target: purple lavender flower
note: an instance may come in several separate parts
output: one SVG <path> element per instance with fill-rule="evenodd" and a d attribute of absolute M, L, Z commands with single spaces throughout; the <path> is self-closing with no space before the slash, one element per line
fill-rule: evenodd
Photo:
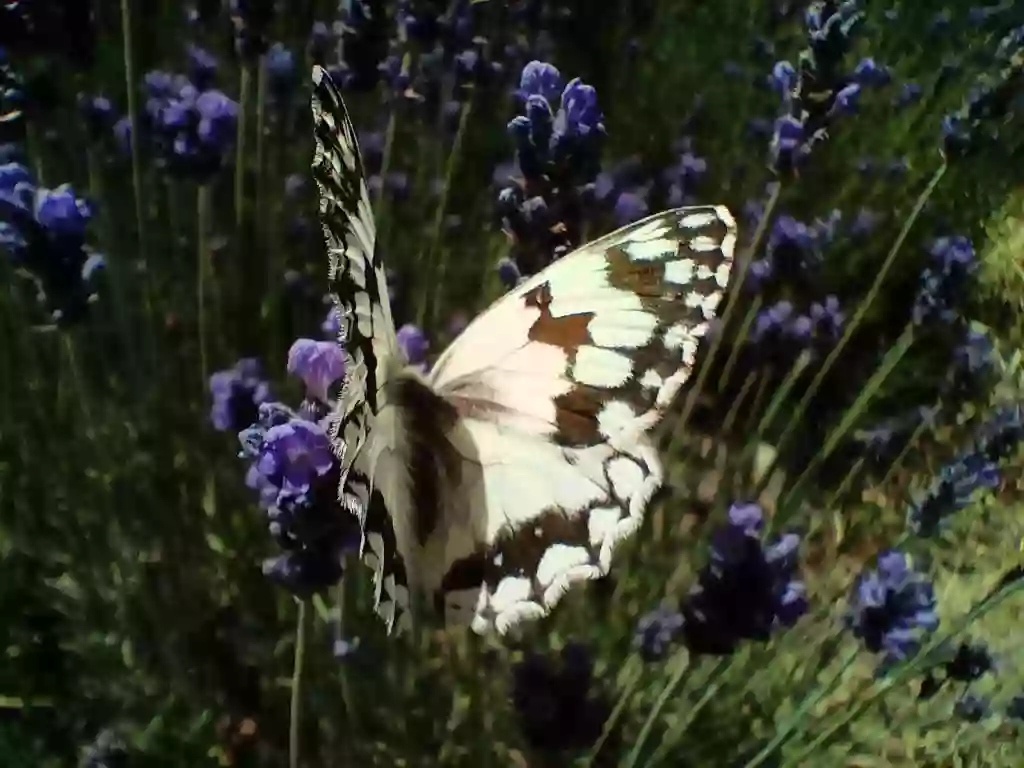
<path fill-rule="evenodd" d="M 190 43 L 187 48 L 186 55 L 189 77 L 196 87 L 200 90 L 210 87 L 216 75 L 217 69 L 217 61 L 214 55 L 202 48 Z"/>
<path fill-rule="evenodd" d="M 329 399 L 328 388 L 345 375 L 345 357 L 341 347 L 336 341 L 319 341 L 311 339 L 300 338 L 293 343 L 288 353 L 287 372 L 303 380 L 308 395 L 326 403 Z"/>
<path fill-rule="evenodd" d="M 221 92 L 216 90 L 208 90 L 199 94 L 194 105 L 199 117 L 199 122 L 196 130 L 200 141 L 208 145 L 216 145 L 221 148 L 233 139 L 238 113 L 238 104 Z"/>
<path fill-rule="evenodd" d="M 496 267 L 499 279 L 506 289 L 511 289 L 517 285 L 521 277 L 518 267 L 514 261 L 506 257 L 501 259 L 498 263 Z"/>
<path fill-rule="evenodd" d="M 343 573 L 342 553 L 329 546 L 317 546 L 292 550 L 266 559 L 261 566 L 266 577 L 293 593 L 304 597 L 337 583 Z"/>
<path fill-rule="evenodd" d="M 321 329 L 326 336 L 335 341 L 339 338 L 341 318 L 338 308 L 334 305 L 330 306 L 324 319 L 321 324 Z"/>
<path fill-rule="evenodd" d="M 259 494 L 260 506 L 266 510 L 270 533 L 284 552 L 264 561 L 264 574 L 296 594 L 306 596 L 330 586 L 340 579 L 344 554 L 359 546 L 360 539 L 359 524 L 355 517 L 339 509 L 337 499 L 340 470 L 323 423 L 315 420 L 309 413 L 302 415 L 279 403 L 267 402 L 259 406 L 259 418 L 252 426 L 239 433 L 241 456 L 250 460 L 245 483 Z"/>
<path fill-rule="evenodd" d="M 989 714 L 990 708 L 988 702 L 980 696 L 972 692 L 967 692 L 957 699 L 954 705 L 954 713 L 959 717 L 969 722 L 974 723 L 980 722 L 983 718 Z"/>
<path fill-rule="evenodd" d="M 5 199 L 16 201 L 20 199 L 20 195 L 15 192 L 20 183 L 32 184 L 32 175 L 28 168 L 23 164 L 16 162 L 10 162 L 0 165 L 0 194 Z"/>
<path fill-rule="evenodd" d="M 779 61 L 774 65 L 771 73 L 767 79 L 769 87 L 784 99 L 788 98 L 798 81 L 797 71 L 789 61 Z"/>
<path fill-rule="evenodd" d="M 771 277 L 772 273 L 772 263 L 770 259 L 763 258 L 752 261 L 748 269 L 746 279 L 748 288 L 755 291 L 759 290 L 764 284 L 767 279 Z"/>
<path fill-rule="evenodd" d="M 91 206 L 84 200 L 77 197 L 69 184 L 65 184 L 53 190 L 38 189 L 35 202 L 35 213 L 37 221 L 46 229 L 58 236 L 84 237 L 87 225 L 92 216 Z"/>
<path fill-rule="evenodd" d="M 994 347 L 988 336 L 983 332 L 967 328 L 963 343 L 957 346 L 954 351 L 954 362 L 966 375 L 975 375 L 987 369 L 992 363 L 994 359 Z"/>
<path fill-rule="evenodd" d="M 883 670 L 914 655 L 920 648 L 925 635 L 936 629 L 939 623 L 932 584 L 924 575 L 913 570 L 909 558 L 899 551 L 891 550 L 879 555 L 876 568 L 865 572 L 858 577 L 850 597 L 845 620 L 854 635 L 863 641 L 870 652 L 881 653 Z"/>
<path fill-rule="evenodd" d="M 327 57 L 329 46 L 334 42 L 335 36 L 330 26 L 326 23 L 322 21 L 314 21 L 309 34 L 308 43 L 308 48 L 310 56 L 314 63 L 323 65 Z"/>
<path fill-rule="evenodd" d="M 646 661 L 655 661 L 664 658 L 670 646 L 680 637 L 684 622 L 683 615 L 676 610 L 662 607 L 646 614 L 639 620 L 634 636 L 634 646 L 638 648 L 641 656 Z"/>
<path fill-rule="evenodd" d="M 999 486 L 999 472 L 996 464 L 982 455 L 970 453 L 942 467 L 936 480 L 922 499 L 910 505 L 907 516 L 910 527 L 917 535 L 930 536 L 935 534 L 944 520 L 957 511 L 966 507 L 971 503 L 975 491 L 985 488 L 992 489 Z"/>
<path fill-rule="evenodd" d="M 288 96 L 296 83 L 296 66 L 294 54 L 280 42 L 272 44 L 266 55 L 266 64 L 269 87 L 276 100 L 283 102 Z"/>
<path fill-rule="evenodd" d="M 968 286 L 968 280 L 977 268 L 973 246 L 968 238 L 962 236 L 940 237 L 932 243 L 929 249 L 933 264 L 922 271 L 919 290 L 912 311 L 912 319 L 917 325 L 934 320 L 949 322 L 956 318 L 956 307 L 962 302 Z"/>
<path fill-rule="evenodd" d="M 78 94 L 78 107 L 82 115 L 89 133 L 93 139 L 98 139 L 111 130 L 114 123 L 114 111 L 112 102 L 104 96 L 88 96 L 84 94 Z"/>
<path fill-rule="evenodd" d="M 919 84 L 911 82 L 901 84 L 899 92 L 894 98 L 894 104 L 898 107 L 904 107 L 916 102 L 922 97 L 923 90 Z"/>
<path fill-rule="evenodd" d="M 603 114 L 597 103 L 597 95 L 594 87 L 586 84 L 579 78 L 575 78 L 564 89 L 561 98 L 561 106 L 555 122 L 555 137 L 573 137 L 580 136 L 585 137 L 593 133 L 603 133 Z"/>
<path fill-rule="evenodd" d="M 837 297 L 829 294 L 822 303 L 815 302 L 811 305 L 810 318 L 814 323 L 818 335 L 833 339 L 838 339 L 840 335 L 842 326 L 845 316 L 842 311 Z"/>
<path fill-rule="evenodd" d="M 760 539 L 763 523 L 763 512 L 755 503 L 736 503 L 729 509 L 729 523 L 714 532 L 711 542 L 711 560 L 700 572 L 697 582 L 680 606 L 685 621 L 682 630 L 683 641 L 691 653 L 721 655 L 731 654 L 741 640 L 766 641 L 774 629 L 791 626 L 807 611 L 806 589 L 798 577 L 797 551 L 800 541 L 796 534 L 784 534 L 766 546 Z"/>
<path fill-rule="evenodd" d="M 235 31 L 235 46 L 237 54 L 244 59 L 256 59 L 267 51 L 269 45 L 268 34 L 274 18 L 275 10 L 273 0 L 231 0 L 229 8 Z"/>
<path fill-rule="evenodd" d="M 940 133 L 943 154 L 949 161 L 962 158 L 981 146 L 998 138 L 1003 124 L 1018 102 L 1019 84 L 1021 73 L 1020 52 L 1024 39 L 1024 27 L 1018 26 L 1010 30 L 995 47 L 993 58 L 994 69 L 999 70 L 997 75 L 983 77 L 971 88 L 959 109 L 943 118 Z M 946 73 L 950 73 L 951 67 L 943 67 Z"/>
<path fill-rule="evenodd" d="M 803 155 L 802 150 L 805 139 L 805 133 L 804 122 L 795 116 L 785 115 L 775 120 L 770 147 L 770 151 L 775 163 L 782 166 L 796 167 Z"/>
<path fill-rule="evenodd" d="M 936 534 L 951 515 L 970 505 L 976 490 L 997 488 L 1001 479 L 997 463 L 1016 449 L 1024 436 L 1024 423 L 1019 406 L 997 408 L 987 421 L 979 427 L 970 445 L 951 461 L 943 466 L 923 497 L 908 506 L 907 515 L 908 525 L 915 534 L 928 537 Z"/>
<path fill-rule="evenodd" d="M 580 644 L 570 643 L 562 650 L 560 663 L 552 663 L 551 659 L 529 652 L 513 669 L 512 700 L 524 738 L 532 749 L 552 757 L 569 750 L 578 750 L 592 746 L 601 735 L 603 726 L 612 709 L 607 700 L 594 686 L 593 664 L 589 651 Z"/>
<path fill-rule="evenodd" d="M 324 429 L 316 423 L 298 419 L 294 419 L 285 424 L 273 426 L 266 431 L 256 464 L 257 470 L 279 489 L 277 502 L 279 506 L 287 499 L 304 501 L 315 478 L 324 476 L 330 471 L 335 461 L 328 436 Z"/>
<path fill-rule="evenodd" d="M 650 209 L 646 201 L 646 190 L 636 190 L 634 191 L 625 191 L 617 196 L 613 209 L 613 216 L 616 226 L 620 227 L 639 220 L 648 215 Z"/>
<path fill-rule="evenodd" d="M 853 111 L 859 86 L 840 74 L 843 59 L 850 47 L 853 32 L 864 17 L 855 0 L 839 4 L 831 2 L 812 2 L 805 13 L 807 48 L 801 53 L 795 78 L 790 75 L 783 62 L 776 66 L 780 76 L 773 80 L 780 91 L 783 82 L 790 85 L 783 98 L 784 114 L 777 119 L 770 146 L 771 166 L 779 173 L 791 174 L 796 171 L 817 143 L 826 139 L 830 122 L 840 113 Z"/>
<path fill-rule="evenodd" d="M 210 376 L 209 386 L 213 401 L 210 413 L 211 422 L 216 430 L 238 432 L 256 421 L 259 414 L 259 406 L 270 400 L 270 391 L 268 383 L 262 378 L 259 360 L 252 358 L 246 358 L 238 361 L 233 368 L 217 372 Z"/>
<path fill-rule="evenodd" d="M 869 209 L 861 207 L 857 212 L 850 226 L 850 235 L 853 237 L 863 237 L 869 235 L 876 227 L 883 215 Z"/>
<path fill-rule="evenodd" d="M 559 70 L 549 63 L 534 60 L 528 63 L 522 70 L 519 87 L 515 94 L 521 99 L 525 101 L 531 96 L 538 96 L 549 102 L 554 101 L 560 94 L 562 90 L 562 79 Z"/>
<path fill-rule="evenodd" d="M 412 324 L 404 324 L 397 332 L 398 343 L 410 365 L 421 365 L 425 364 L 429 346 L 429 342 L 425 334 L 419 327 Z"/>
<path fill-rule="evenodd" d="M 818 264 L 821 260 L 820 248 L 819 244 L 822 238 L 821 232 L 787 215 L 781 215 L 773 223 L 766 247 L 767 257 L 772 261 L 772 272 L 784 280 L 791 280 L 802 275 L 807 269 Z"/>
<path fill-rule="evenodd" d="M 689 147 L 690 143 L 688 140 L 684 142 L 685 150 L 680 154 L 676 163 L 663 171 L 661 177 L 663 182 L 669 185 L 666 196 L 668 205 L 675 206 L 687 204 L 691 195 L 695 188 L 698 181 L 707 171 L 708 166 L 706 160 L 694 154 Z"/>
<path fill-rule="evenodd" d="M 854 79 L 863 86 L 881 86 L 887 84 L 891 81 L 891 75 L 888 69 L 884 66 L 878 64 L 872 57 L 866 57 L 859 62 L 855 68 L 853 74 Z"/>
<path fill-rule="evenodd" d="M 836 93 L 835 100 L 834 111 L 839 114 L 850 115 L 857 112 L 861 90 L 861 86 L 857 83 L 852 83 L 845 86 Z"/>
<path fill-rule="evenodd" d="M 154 70 L 144 77 L 147 94 L 143 118 L 139 126 L 139 140 L 154 154 L 159 165 L 179 174 L 196 176 L 203 182 L 219 170 L 227 158 L 236 134 L 238 105 L 219 90 L 209 88 L 201 81 L 199 86 L 183 76 Z M 115 127 L 119 142 L 127 149 L 136 138 L 128 135 L 130 126 L 120 121 Z"/>
<path fill-rule="evenodd" d="M 332 654 L 335 659 L 339 661 L 343 661 L 348 659 L 358 652 L 360 645 L 360 637 L 355 637 L 350 640 L 340 637 L 336 637 L 332 644 Z"/>
<path fill-rule="evenodd" d="M 4 217 L 2 239 L 9 252 L 9 257 L 35 278 L 38 289 L 37 296 L 56 322 L 67 324 L 83 318 L 89 304 L 97 299 L 96 277 L 105 262 L 101 255 L 92 251 L 86 242 L 87 228 L 93 214 L 91 205 L 76 194 L 68 183 L 52 189 L 35 186 L 26 168 L 16 163 L 0 165 L 0 215 Z"/>
<path fill-rule="evenodd" d="M 551 98 L 561 81 L 556 68 L 535 60 L 524 67 L 518 92 L 523 101 L 522 113 L 506 126 L 516 148 L 516 163 L 523 176 L 499 192 L 498 209 L 504 230 L 513 238 L 513 257 L 522 273 L 529 275 L 578 246 L 583 224 L 583 195 L 591 190 L 600 169 L 600 151 L 605 131 L 595 89 L 576 78 L 562 89 L 557 112 L 552 106 Z"/>

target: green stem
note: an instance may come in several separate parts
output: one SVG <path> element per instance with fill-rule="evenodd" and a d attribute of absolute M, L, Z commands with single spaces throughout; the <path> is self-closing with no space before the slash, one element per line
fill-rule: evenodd
<path fill-rule="evenodd" d="M 132 180 L 138 241 L 139 241 L 139 259 L 145 264 L 146 258 L 144 209 L 142 194 L 140 141 L 138 133 L 136 83 L 133 54 L 132 22 L 130 0 L 121 0 L 123 50 L 130 131 L 130 148 L 132 164 Z"/>
<path fill-rule="evenodd" d="M 291 691 L 289 734 L 289 768 L 299 768 L 300 760 L 300 725 L 303 672 L 307 626 L 307 603 L 304 599 L 299 602 L 296 624 L 296 633 Z"/>
<path fill-rule="evenodd" d="M 358 725 L 355 701 L 348 674 L 349 663 L 343 659 L 338 666 L 338 670 L 342 699 L 345 710 L 346 718 L 350 731 L 349 736 L 354 737 L 358 732 Z M 337 639 L 344 639 L 345 631 L 346 595 L 348 584 L 351 580 L 344 578 L 337 584 L 335 589 L 337 598 L 337 614 L 336 635 Z"/>
<path fill-rule="evenodd" d="M 788 720 L 776 733 L 772 740 L 753 758 L 746 764 L 745 768 L 757 768 L 777 749 L 785 742 L 787 737 L 805 720 L 807 715 L 826 695 L 832 691 L 834 685 L 840 681 L 843 675 L 853 664 L 859 656 L 860 649 L 856 647 L 849 651 L 837 670 L 831 677 L 828 683 L 819 686 L 814 692 L 807 696 L 803 700 L 790 716 Z"/>
<path fill-rule="evenodd" d="M 830 431 L 823 446 L 807 464 L 799 476 L 779 503 L 779 511 L 769 524 L 769 530 L 782 525 L 799 508 L 803 490 L 821 464 L 833 453 L 843 437 L 848 433 L 856 421 L 866 409 L 871 400 L 898 364 L 914 341 L 914 323 L 908 323 L 897 342 L 887 353 L 881 364 L 861 390 L 852 405 L 845 410 L 839 424 Z"/>
<path fill-rule="evenodd" d="M 446 167 L 441 197 L 438 203 L 433 224 L 429 250 L 427 255 L 428 267 L 432 273 L 432 280 L 426 284 L 435 286 L 433 294 L 434 300 L 431 306 L 431 291 L 424 290 L 418 320 L 420 327 L 429 321 L 431 329 L 437 327 L 437 313 L 440 305 L 448 267 L 448 251 L 441 249 L 435 263 L 433 256 L 438 250 L 440 242 L 449 193 L 457 166 L 461 148 L 472 106 L 472 99 L 467 99 L 461 109 L 460 120 Z"/>
<path fill-rule="evenodd" d="M 256 205 L 257 218 L 256 225 L 259 232 L 259 241 L 264 252 L 266 271 L 266 283 L 260 293 L 269 297 L 271 288 L 275 283 L 275 252 L 268 242 L 269 223 L 272 218 L 269 211 L 265 210 L 265 144 L 267 81 L 267 72 L 266 57 L 261 55 L 257 72 L 256 105 Z"/>
<path fill-rule="evenodd" d="M 197 197 L 197 258 L 196 271 L 197 331 L 200 361 L 201 383 L 201 392 L 207 387 L 208 375 L 208 363 L 206 333 L 206 280 L 207 264 L 209 259 L 208 244 L 210 209 L 210 185 L 204 183 L 199 186 Z"/>
<path fill-rule="evenodd" d="M 733 668 L 720 658 L 714 664 L 709 671 L 708 677 L 703 683 L 703 692 L 698 701 L 693 704 L 682 718 L 662 740 L 646 764 L 648 766 L 656 766 L 677 746 L 686 730 L 708 703 L 713 700 L 724 683 L 726 675 Z"/>
<path fill-rule="evenodd" d="M 627 707 L 638 687 L 643 677 L 643 670 L 641 664 L 636 657 L 632 657 L 626 661 L 626 669 L 627 681 L 618 699 L 615 707 L 603 726 L 601 735 L 590 751 L 586 763 L 587 768 L 591 767 L 594 763 L 611 733 L 615 730 Z"/>
<path fill-rule="evenodd" d="M 645 745 L 660 714 L 669 701 L 682 687 L 693 670 L 690 656 L 688 651 L 684 649 L 675 654 L 678 667 L 669 678 L 651 709 L 643 725 L 632 750 L 625 764 L 626 768 L 633 768 L 637 765 Z"/>
<path fill-rule="evenodd" d="M 61 338 L 67 358 L 68 366 L 74 386 L 78 396 L 87 437 L 91 442 L 94 438 L 92 413 L 89 404 L 89 398 L 77 359 L 74 342 L 69 332 L 61 332 Z"/>
<path fill-rule="evenodd" d="M 45 178 L 44 167 L 42 161 L 43 150 L 42 143 L 42 139 L 36 128 L 35 124 L 32 120 L 24 119 L 25 131 L 25 141 L 32 164 L 37 185 L 41 187 L 45 186 Z"/>
<path fill-rule="evenodd" d="M 241 66 L 239 89 L 239 103 L 236 142 L 236 152 L 234 186 L 236 235 L 240 244 L 243 226 L 244 204 L 244 185 L 248 100 L 248 96 L 250 88 L 251 71 L 248 63 L 243 62 Z"/>

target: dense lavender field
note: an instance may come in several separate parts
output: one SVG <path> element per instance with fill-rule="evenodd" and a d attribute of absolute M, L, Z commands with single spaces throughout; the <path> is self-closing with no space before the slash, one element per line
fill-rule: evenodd
<path fill-rule="evenodd" d="M 869 767 L 1019 766 L 1024 749 L 1023 603 L 1024 269 L 1024 5 L 900 1 L 456 0 L 254 0 L 27 2 L 0 7 L 0 623 L 0 767 L 388 766 Z M 342 368 L 314 182 L 310 70 L 321 63 L 341 87 L 359 134 L 400 343 L 410 362 L 427 369 L 466 323 L 517 282 L 593 239 L 669 207 L 726 204 L 739 224 L 737 258 L 723 310 L 699 350 L 697 371 L 657 432 L 668 481 L 606 578 L 572 589 L 550 616 L 506 640 L 422 620 L 411 634 L 389 638 L 373 611 L 370 572 L 359 564 L 346 512 L 335 501 L 337 466 L 315 411 Z"/>

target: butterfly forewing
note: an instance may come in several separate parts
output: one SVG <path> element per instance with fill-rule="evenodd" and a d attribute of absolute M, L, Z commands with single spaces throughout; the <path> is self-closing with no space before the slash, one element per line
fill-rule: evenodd
<path fill-rule="evenodd" d="M 364 525 L 364 547 L 378 543 L 369 534 L 389 528 L 389 514 L 372 485 L 372 465 L 361 457 L 382 404 L 379 399 L 384 381 L 396 364 L 397 345 L 387 292 L 385 272 L 375 253 L 375 225 L 355 131 L 340 94 L 328 74 L 318 65 L 313 70 L 313 93 L 312 102 L 314 145 L 312 174 L 319 190 L 319 213 L 329 259 L 328 284 L 340 321 L 339 340 L 346 353 L 346 374 L 331 421 L 331 438 L 342 467 L 339 497 L 350 511 L 359 515 Z"/>
<path fill-rule="evenodd" d="M 521 620 L 546 615 L 572 583 L 607 575 L 614 548 L 640 526 L 646 505 L 663 480 L 660 460 L 647 433 L 659 421 L 694 369 L 698 347 L 708 334 L 731 274 L 736 233 L 733 218 L 723 206 L 704 206 L 667 211 L 629 226 L 582 247 L 519 286 L 472 323 L 436 363 L 429 378 L 432 388 L 459 412 L 460 428 L 451 441 L 465 461 L 455 519 L 469 520 L 477 544 L 471 553 L 447 547 L 443 590 L 448 614 L 471 621 L 478 631 L 506 631 Z M 466 533 L 452 524 L 441 534 L 448 540 L 466 539 Z"/>

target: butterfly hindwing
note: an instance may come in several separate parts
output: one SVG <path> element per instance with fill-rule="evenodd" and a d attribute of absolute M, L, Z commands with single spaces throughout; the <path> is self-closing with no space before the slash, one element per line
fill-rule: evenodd
<path fill-rule="evenodd" d="M 375 252 L 375 225 L 356 134 L 340 94 L 326 71 L 317 65 L 313 70 L 312 104 L 314 143 L 312 174 L 319 190 L 319 213 L 329 259 L 328 286 L 340 320 L 339 340 L 346 353 L 346 374 L 331 421 L 331 440 L 341 465 L 339 497 L 346 509 L 360 517 L 363 531 L 362 555 L 374 571 L 378 600 L 375 607 L 391 624 L 396 612 L 383 590 L 390 586 L 397 593 L 403 570 L 400 557 L 394 547 L 390 511 L 372 483 L 380 450 L 373 450 L 374 426 L 383 405 L 380 396 L 400 359 L 387 291 L 385 271 Z"/>
<path fill-rule="evenodd" d="M 667 211 L 619 230 L 581 248 L 524 282 L 473 322 L 438 360 L 429 377 L 431 387 L 458 411 L 459 421 L 448 440 L 464 462 L 453 515 L 438 535 L 447 541 L 474 539 L 475 548 L 445 547 L 441 593 L 447 613 L 470 620 L 478 632 L 496 628 L 503 633 L 523 619 L 546 615 L 572 583 L 607 575 L 615 546 L 639 528 L 646 505 L 663 480 L 661 463 L 648 435 L 691 374 L 701 340 L 707 336 L 731 274 L 736 232 L 731 214 L 722 206 L 702 206 Z"/>

